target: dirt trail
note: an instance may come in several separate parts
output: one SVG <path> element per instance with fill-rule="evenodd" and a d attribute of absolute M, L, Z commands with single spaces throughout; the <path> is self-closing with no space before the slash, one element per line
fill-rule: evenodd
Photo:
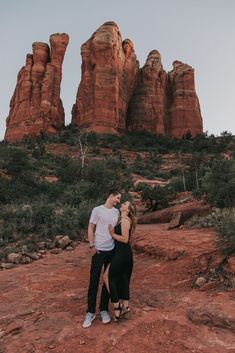
<path fill-rule="evenodd" d="M 180 230 L 168 231 L 166 225 L 139 225 L 133 238 L 134 258 L 135 263 L 131 286 L 132 297 L 131 301 L 132 319 L 106 325 L 102 324 L 98 315 L 91 328 L 84 330 L 81 325 L 86 307 L 86 299 L 89 271 L 89 251 L 86 244 L 79 244 L 74 251 L 66 251 L 56 255 L 48 254 L 38 261 L 0 272 L 0 353 L 45 353 L 49 352 L 62 353 L 94 352 L 99 353 L 144 353 L 148 352 L 169 353 L 235 353 L 235 290 L 225 292 L 218 289 L 201 290 L 193 286 L 195 278 L 218 256 L 214 233 L 209 230 Z"/>

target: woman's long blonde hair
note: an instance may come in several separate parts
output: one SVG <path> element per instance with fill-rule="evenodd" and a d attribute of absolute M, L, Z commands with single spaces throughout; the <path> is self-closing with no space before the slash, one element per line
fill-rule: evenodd
<path fill-rule="evenodd" d="M 128 202 L 130 202 L 129 207 L 129 212 L 128 216 L 131 222 L 131 233 L 134 233 L 136 226 L 137 222 L 137 218 L 136 214 L 137 212 L 135 204 L 130 201 Z"/>

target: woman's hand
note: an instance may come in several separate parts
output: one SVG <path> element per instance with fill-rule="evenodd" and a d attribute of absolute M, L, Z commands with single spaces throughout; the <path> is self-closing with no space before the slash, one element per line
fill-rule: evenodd
<path fill-rule="evenodd" d="M 112 225 L 110 223 L 108 226 L 109 231 L 111 236 L 113 237 L 114 233 L 114 229 Z"/>

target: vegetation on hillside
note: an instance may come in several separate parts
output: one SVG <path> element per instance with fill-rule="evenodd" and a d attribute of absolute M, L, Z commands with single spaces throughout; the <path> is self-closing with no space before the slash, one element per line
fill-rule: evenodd
<path fill-rule="evenodd" d="M 220 137 L 210 136 L 203 134 L 193 139 L 189 136 L 183 140 L 171 139 L 165 136 L 158 136 L 145 133 L 130 133 L 121 137 L 108 135 L 98 136 L 93 133 L 80 135 L 77 129 L 69 126 L 54 136 L 24 139 L 21 143 L 13 144 L 5 142 L 0 142 L 0 256 L 4 256 L 6 247 L 8 252 L 13 247 L 19 248 L 27 244 L 28 248 L 36 249 L 38 240 L 52 240 L 59 234 L 67 234 L 73 239 L 82 239 L 86 228 L 91 210 L 94 206 L 104 201 L 107 191 L 114 186 L 123 190 L 125 194 L 134 188 L 132 176 L 136 174 L 152 179 L 161 178 L 169 181 L 168 187 L 162 188 L 158 186 L 152 188 L 140 184 L 138 189 L 147 205 L 150 209 L 155 210 L 167 207 L 175 193 L 181 191 L 192 191 L 198 196 L 205 195 L 211 204 L 221 208 L 234 207 L 235 194 L 234 173 L 235 142 L 231 134 L 224 132 Z M 179 166 L 164 172 L 164 158 L 169 153 L 174 154 L 179 162 Z M 55 145 L 64 148 L 68 147 L 64 154 L 55 153 L 50 147 Z M 128 161 L 123 154 L 124 150 L 134 152 L 136 157 Z M 229 160 L 224 159 L 225 154 L 229 154 Z"/>

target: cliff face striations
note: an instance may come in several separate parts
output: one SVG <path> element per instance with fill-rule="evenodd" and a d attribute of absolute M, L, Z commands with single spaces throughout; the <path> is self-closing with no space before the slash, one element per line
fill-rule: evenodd
<path fill-rule="evenodd" d="M 62 76 L 62 65 L 66 48 L 68 44 L 69 38 L 67 34 L 54 34 L 50 36 L 50 47 L 45 43 L 37 42 L 33 43 L 33 54 L 28 54 L 26 58 L 26 65 L 20 70 L 18 74 L 16 87 L 12 98 L 10 102 L 10 111 L 7 120 L 7 126 L 5 136 L 5 140 L 12 142 L 20 141 L 25 136 L 36 136 L 42 133 L 56 133 L 58 129 L 64 126 L 64 111 L 60 95 L 60 87 Z"/>
<path fill-rule="evenodd" d="M 117 133 L 129 131 L 146 131 L 156 134 L 165 134 L 173 137 L 180 138 L 187 134 L 194 136 L 202 132 L 202 120 L 199 103 L 195 90 L 193 68 L 178 61 L 173 62 L 173 70 L 167 74 L 163 69 L 160 53 L 156 50 L 151 51 L 143 68 L 139 69 L 132 43 L 129 39 L 122 42 L 121 36 L 118 26 L 113 22 L 107 22 L 101 26 L 81 48 L 82 60 L 82 78 L 78 89 L 77 96 L 72 112 L 72 124 L 86 130 L 93 131 L 97 133 Z"/>
<path fill-rule="evenodd" d="M 203 129 L 202 119 L 200 109 L 199 101 L 195 91 L 194 74 L 194 69 L 190 66 L 179 61 L 175 61 L 173 64 L 173 70 L 168 73 L 168 84 L 169 114 L 169 125 L 167 131 L 168 135 L 178 138 L 182 138 L 183 134 L 184 135 L 190 132 L 193 137 L 198 134 L 202 133 Z"/>
<path fill-rule="evenodd" d="M 195 91 L 194 76 L 194 72 L 193 68 L 176 60 L 173 64 L 173 70 L 167 74 L 162 67 L 160 54 L 154 49 L 149 55 L 145 65 L 139 72 L 136 86 L 129 107 L 127 117 L 127 128 L 131 131 L 146 131 L 158 134 L 165 134 L 172 137 L 179 138 L 189 134 L 193 137 L 203 132 L 202 119 L 200 109 L 199 101 Z"/>
<path fill-rule="evenodd" d="M 160 53 L 156 50 L 151 51 L 143 68 L 139 70 L 136 86 L 128 109 L 127 118 L 127 128 L 131 131 L 143 131 L 143 130 L 158 134 L 165 134 L 165 121 L 166 99 L 166 93 L 167 75 L 162 66 Z"/>
<path fill-rule="evenodd" d="M 72 110 L 72 124 L 98 133 L 117 133 L 126 130 L 126 114 L 129 102 L 132 95 L 138 69 L 138 64 L 132 43 L 128 38 L 122 42 L 121 35 L 118 26 L 113 22 L 107 22 L 101 26 L 81 48 L 82 62 L 82 73 L 81 82 L 78 89 L 76 101 Z"/>

